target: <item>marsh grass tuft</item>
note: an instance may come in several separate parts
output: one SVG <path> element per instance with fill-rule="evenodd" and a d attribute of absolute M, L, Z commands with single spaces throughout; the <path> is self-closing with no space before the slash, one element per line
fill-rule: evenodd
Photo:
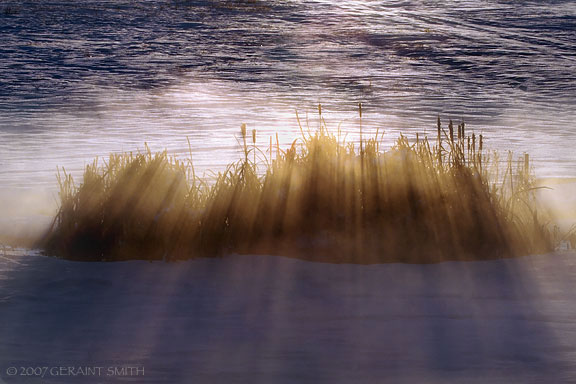
<path fill-rule="evenodd" d="M 165 152 L 152 153 L 148 147 L 143 153 L 112 154 L 102 165 L 96 161 L 85 168 L 83 184 L 77 185 L 63 169 L 59 174 L 61 207 L 43 244 L 47 252 L 66 258 L 83 260 L 180 259 L 236 253 L 256 253 L 277 254 L 319 261 L 359 263 L 406 262 L 436 262 L 444 260 L 472 260 L 508 257 L 553 249 L 553 234 L 548 229 L 546 218 L 537 207 L 528 156 L 516 163 L 510 154 L 503 169 L 497 154 L 486 153 L 482 136 L 466 135 L 464 124 L 460 124 L 456 135 L 451 121 L 447 133 L 438 117 L 436 142 L 418 136 L 414 143 L 402 134 L 391 149 L 384 151 L 378 133 L 373 137 L 362 138 L 359 143 L 347 142 L 327 129 L 319 105 L 320 127 L 313 134 L 301 128 L 302 136 L 285 149 L 271 139 L 265 151 L 256 146 L 256 131 L 252 130 L 252 145 L 247 144 L 247 125 L 241 125 L 242 159 L 230 165 L 210 183 L 196 176 L 191 160 L 178 160 Z"/>

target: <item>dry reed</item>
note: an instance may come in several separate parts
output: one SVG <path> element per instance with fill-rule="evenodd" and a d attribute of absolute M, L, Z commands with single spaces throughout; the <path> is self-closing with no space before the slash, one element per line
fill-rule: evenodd
<path fill-rule="evenodd" d="M 536 204 L 528 156 L 516 165 L 510 154 L 503 171 L 497 155 L 485 151 L 483 136 L 469 135 L 463 123 L 458 125 L 456 136 L 451 120 L 446 133 L 438 117 L 435 143 L 417 135 L 414 143 L 401 135 L 392 148 L 384 152 L 378 134 L 367 139 L 365 134 L 358 144 L 342 140 L 327 129 L 319 105 L 320 127 L 315 133 L 304 133 L 286 149 L 270 140 L 267 157 L 256 145 L 256 131 L 252 131 L 252 146 L 247 143 L 248 132 L 244 123 L 241 128 L 243 158 L 218 174 L 214 183 L 209 183 L 196 176 L 191 160 L 181 161 L 164 152 L 154 154 L 147 147 L 144 153 L 114 154 L 103 164 L 94 163 L 86 167 L 82 185 L 75 185 L 71 176 L 62 171 L 59 176 L 61 206 L 54 223 L 43 244 L 48 253 L 69 259 L 88 260 L 160 259 L 169 260 L 237 253 L 256 253 L 277 254 L 319 261 L 361 263 L 402 262 L 429 262 L 499 258 L 546 251 L 553 247 L 552 234 Z"/>

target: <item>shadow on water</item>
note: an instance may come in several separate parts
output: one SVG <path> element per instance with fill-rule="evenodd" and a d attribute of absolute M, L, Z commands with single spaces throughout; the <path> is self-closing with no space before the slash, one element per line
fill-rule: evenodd
<path fill-rule="evenodd" d="M 145 376 L 114 377 L 117 381 L 183 383 L 349 383 L 353 382 L 448 383 L 569 382 L 576 374 L 570 357 L 575 351 L 573 316 L 574 298 L 570 288 L 575 282 L 573 255 L 553 255 L 484 262 L 451 262 L 432 265 L 385 264 L 368 266 L 313 263 L 279 257 L 241 256 L 166 264 L 141 262 L 83 263 L 36 256 L 7 256 L 2 257 L 0 344 L 1 377 L 8 383 L 28 382 L 6 376 L 5 371 L 9 366 L 144 366 Z M 79 377 L 46 377 L 47 382 L 76 382 Z M 103 378 L 83 377 L 84 382 L 98 381 Z"/>

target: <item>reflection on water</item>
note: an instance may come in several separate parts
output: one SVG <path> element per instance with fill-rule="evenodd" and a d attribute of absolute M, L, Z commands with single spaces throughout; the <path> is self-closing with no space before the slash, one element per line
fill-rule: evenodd
<path fill-rule="evenodd" d="M 386 128 L 386 139 L 391 141 L 400 130 L 422 133 L 433 129 L 436 114 L 468 122 L 471 129 L 485 133 L 492 147 L 531 152 L 540 176 L 576 176 L 574 123 L 576 84 L 576 5 L 570 1 L 516 2 L 490 0 L 442 2 L 421 0 L 393 1 L 168 1 L 86 0 L 79 3 L 50 0 L 35 2 L 9 1 L 0 4 L 0 31 L 4 39 L 0 51 L 0 174 L 3 188 L 53 186 L 57 164 L 75 170 L 95 156 L 115 151 L 140 149 L 146 141 L 154 150 L 164 149 L 183 154 L 187 152 L 186 135 L 191 141 L 198 168 L 220 167 L 237 156 L 236 132 L 242 121 L 257 129 L 264 144 L 272 133 L 279 131 L 283 142 L 290 142 L 298 133 L 294 111 L 310 111 L 312 128 L 315 103 L 324 103 L 329 123 L 351 133 L 352 139 L 358 128 L 355 109 L 358 101 L 365 103 L 365 126 Z"/>

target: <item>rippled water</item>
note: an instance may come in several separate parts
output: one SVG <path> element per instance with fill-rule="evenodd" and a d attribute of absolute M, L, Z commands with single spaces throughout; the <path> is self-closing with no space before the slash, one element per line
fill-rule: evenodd
<path fill-rule="evenodd" d="M 33 1 L 3 1 L 0 8 L 0 188 L 53 187 L 58 164 L 77 171 L 95 156 L 115 151 L 141 149 L 146 141 L 155 151 L 166 148 L 175 153 L 187 153 L 186 137 L 190 137 L 198 168 L 219 167 L 238 156 L 236 136 L 242 122 L 258 130 L 260 142 L 267 143 L 269 135 L 279 131 L 282 142 L 290 142 L 298 133 L 294 111 L 309 113 L 311 127 L 316 126 L 316 103 L 323 104 L 329 126 L 339 125 L 353 137 L 358 132 L 357 102 L 365 103 L 364 127 L 384 129 L 389 143 L 401 130 L 410 134 L 433 132 L 436 115 L 466 121 L 471 129 L 486 134 L 490 147 L 531 153 L 539 176 L 576 177 L 576 3 L 572 1 L 509 1 L 484 0 L 443 2 L 428 0 L 382 1 L 220 1 L 39 0 Z"/>

